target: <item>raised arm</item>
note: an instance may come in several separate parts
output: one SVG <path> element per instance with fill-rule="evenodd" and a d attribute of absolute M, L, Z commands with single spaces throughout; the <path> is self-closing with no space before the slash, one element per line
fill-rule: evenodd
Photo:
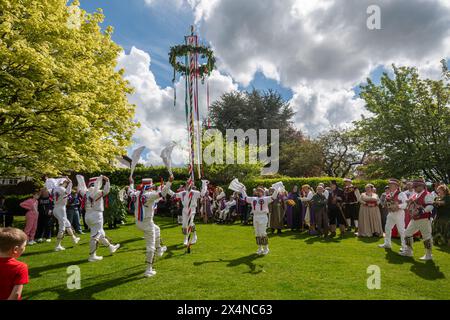
<path fill-rule="evenodd" d="M 279 193 L 279 189 L 275 189 L 272 195 L 271 196 L 272 201 L 276 199 L 277 199 Z"/>
<path fill-rule="evenodd" d="M 103 175 L 103 180 L 105 180 L 105 184 L 103 188 L 103 196 L 105 196 L 109 194 L 110 190 L 110 181 L 108 177 L 104 176 Z"/>
<path fill-rule="evenodd" d="M 86 195 L 87 189 L 84 177 L 81 175 L 76 175 L 77 183 L 77 192 L 82 196 Z"/>
<path fill-rule="evenodd" d="M 72 181 L 68 178 L 67 177 L 68 184 L 65 191 L 66 195 L 67 195 L 71 194 L 73 185 Z"/>
<path fill-rule="evenodd" d="M 207 194 L 208 188 L 208 183 L 210 183 L 206 180 L 202 180 L 202 186 L 201 193 L 201 197 L 203 197 Z"/>

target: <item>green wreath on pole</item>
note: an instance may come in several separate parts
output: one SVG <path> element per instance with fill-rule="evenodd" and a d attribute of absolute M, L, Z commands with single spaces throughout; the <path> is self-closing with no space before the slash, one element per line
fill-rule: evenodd
<path fill-rule="evenodd" d="M 189 67 L 177 61 L 177 57 L 184 57 L 191 53 L 197 54 L 203 59 L 207 59 L 206 64 L 199 65 L 198 70 L 198 76 L 202 78 L 209 76 L 211 72 L 215 67 L 215 63 L 216 61 L 213 52 L 210 48 L 203 46 L 198 46 L 188 45 L 178 45 L 171 47 L 169 54 L 169 61 L 174 69 L 174 73 L 179 73 L 185 75 L 189 73 Z"/>

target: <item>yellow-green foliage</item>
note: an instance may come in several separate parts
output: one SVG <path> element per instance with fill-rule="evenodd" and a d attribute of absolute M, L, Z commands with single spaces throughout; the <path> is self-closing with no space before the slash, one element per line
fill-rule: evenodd
<path fill-rule="evenodd" d="M 125 152 L 125 147 L 129 145 L 136 125 L 133 121 L 134 106 L 128 103 L 126 95 L 133 91 L 122 77 L 123 70 L 116 70 L 117 58 L 122 49 L 111 40 L 112 28 L 108 27 L 102 30 L 100 26 L 104 17 L 100 11 L 90 14 L 80 10 L 79 27 L 69 24 L 74 14 L 69 12 L 66 1 L 58 0 L 24 1 L 1 0 L 0 6 L 0 175 L 19 173 L 35 176 L 45 173 L 52 174 L 69 170 L 88 171 L 109 167 L 112 159 Z"/>

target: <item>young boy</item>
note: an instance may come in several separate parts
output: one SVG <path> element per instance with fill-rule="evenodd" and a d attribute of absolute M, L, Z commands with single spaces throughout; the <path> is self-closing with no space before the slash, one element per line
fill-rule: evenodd
<path fill-rule="evenodd" d="M 21 300 L 23 285 L 28 283 L 28 268 L 26 264 L 15 259 L 21 256 L 25 249 L 27 241 L 27 235 L 21 230 L 14 228 L 0 228 L 0 300 Z"/>

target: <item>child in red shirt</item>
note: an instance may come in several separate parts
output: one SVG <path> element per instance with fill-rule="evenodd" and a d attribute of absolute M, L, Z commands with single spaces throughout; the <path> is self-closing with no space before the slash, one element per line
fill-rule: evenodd
<path fill-rule="evenodd" d="M 14 228 L 0 228 L 0 300 L 21 300 L 23 285 L 28 283 L 28 266 L 24 263 L 15 259 L 21 256 L 25 249 L 27 242 L 27 235 L 21 230 Z"/>

